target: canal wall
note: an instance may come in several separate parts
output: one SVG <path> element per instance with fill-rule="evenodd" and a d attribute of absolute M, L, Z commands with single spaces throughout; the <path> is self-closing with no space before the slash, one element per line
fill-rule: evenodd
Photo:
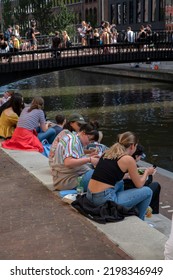
<path fill-rule="evenodd" d="M 142 63 L 134 64 L 136 63 L 117 64 L 103 65 L 99 66 L 85 67 L 80 68 L 81 71 L 106 74 L 111 75 L 121 76 L 128 77 L 145 79 L 150 80 L 155 80 L 163 82 L 168 82 L 173 83 L 173 62 L 167 61 L 169 62 L 162 62 L 146 63 Z"/>

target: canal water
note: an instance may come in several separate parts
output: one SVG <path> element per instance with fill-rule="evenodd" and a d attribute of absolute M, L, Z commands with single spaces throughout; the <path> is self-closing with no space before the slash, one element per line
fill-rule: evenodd
<path fill-rule="evenodd" d="M 45 111 L 49 119 L 54 119 L 56 114 L 62 112 L 67 116 L 73 112 L 79 112 L 87 119 L 98 120 L 100 124 L 100 129 L 104 133 L 103 143 L 109 146 L 113 144 L 116 138 L 117 134 L 129 130 L 135 132 L 139 136 L 140 142 L 145 147 L 146 159 L 147 162 L 154 163 L 160 167 L 173 172 L 173 93 L 172 84 L 153 81 L 108 75 L 91 73 L 75 69 L 58 72 L 54 72 L 47 74 L 33 77 L 0 87 L 0 94 L 9 89 L 13 89 L 23 94 L 25 102 L 29 103 L 35 95 L 43 96 L 45 103 Z"/>

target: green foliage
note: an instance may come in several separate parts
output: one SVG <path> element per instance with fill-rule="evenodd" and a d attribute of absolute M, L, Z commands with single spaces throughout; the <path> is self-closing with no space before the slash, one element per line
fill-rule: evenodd
<path fill-rule="evenodd" d="M 43 0 L 18 0 L 18 5 L 12 9 L 11 0 L 2 0 L 3 5 L 4 9 L 3 10 L 4 28 L 7 28 L 8 25 L 12 25 L 16 24 L 20 25 L 21 35 L 24 35 L 29 25 L 29 23 L 33 18 L 37 24 L 37 28 L 41 34 L 47 34 L 54 33 L 55 29 L 60 31 L 65 30 L 67 31 L 69 35 L 74 34 L 74 29 L 73 25 L 75 20 L 74 12 L 73 14 L 67 7 L 67 5 L 63 4 L 63 1 L 59 1 L 58 11 L 55 13 L 52 8 L 52 0 L 47 1 Z"/>
<path fill-rule="evenodd" d="M 74 34 L 74 26 L 73 26 L 75 21 L 75 17 L 74 13 L 69 10 L 65 4 L 61 3 L 59 6 L 58 12 L 55 16 L 54 14 L 53 23 L 54 31 L 55 29 L 61 32 L 64 30 L 68 31 L 67 32 L 70 36 Z"/>
<path fill-rule="evenodd" d="M 4 26 L 3 27 L 5 31 L 9 25 L 12 25 L 12 14 L 13 14 L 12 10 L 11 1 L 9 0 L 3 0 L 1 1 L 3 5 L 3 13 L 2 11 L 3 22 Z"/>
<path fill-rule="evenodd" d="M 34 18 L 37 23 L 38 28 L 41 34 L 47 34 L 50 28 L 51 24 L 50 24 L 52 16 L 52 1 L 38 0 L 32 0 L 29 2 L 31 2 L 34 8 L 34 9 L 32 13 L 33 18 Z"/>

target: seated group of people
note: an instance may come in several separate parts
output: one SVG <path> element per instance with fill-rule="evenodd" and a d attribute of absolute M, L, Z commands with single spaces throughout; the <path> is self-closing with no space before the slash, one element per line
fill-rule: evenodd
<path fill-rule="evenodd" d="M 81 179 L 86 198 L 96 206 L 102 205 L 107 201 L 112 201 L 127 208 L 135 207 L 137 209 L 139 218 L 144 220 L 149 204 L 153 209 L 153 213 L 159 213 L 159 201 L 160 185 L 156 182 L 152 182 L 146 183 L 147 179 L 155 173 L 155 167 L 147 167 L 142 175 L 139 174 L 136 161 L 141 157 L 143 151 L 139 145 L 139 141 L 136 135 L 129 131 L 122 133 L 117 136 L 117 141 L 109 148 L 100 143 L 101 139 L 101 132 L 99 132 L 97 124 L 93 122 L 86 122 L 84 118 L 80 114 L 74 113 L 67 119 L 62 115 L 57 115 L 57 121 L 62 124 L 59 126 L 46 121 L 44 110 L 44 100 L 40 97 L 35 97 L 29 106 L 24 103 L 22 95 L 18 93 L 13 93 L 9 99 L 0 107 L 0 136 L 6 139 L 1 144 L 3 148 L 9 149 L 34 151 L 43 152 L 43 145 L 41 141 L 46 138 L 51 145 L 49 157 L 49 163 L 52 173 L 54 186 L 55 190 L 72 190 L 77 188 L 79 176 Z"/>

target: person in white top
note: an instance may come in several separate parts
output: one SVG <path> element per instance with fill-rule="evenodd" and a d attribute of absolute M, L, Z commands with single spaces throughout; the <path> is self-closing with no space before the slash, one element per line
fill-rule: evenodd
<path fill-rule="evenodd" d="M 134 43 L 135 39 L 135 34 L 131 29 L 131 27 L 128 27 L 127 30 L 127 35 L 126 36 L 127 42 L 132 43 Z"/>

